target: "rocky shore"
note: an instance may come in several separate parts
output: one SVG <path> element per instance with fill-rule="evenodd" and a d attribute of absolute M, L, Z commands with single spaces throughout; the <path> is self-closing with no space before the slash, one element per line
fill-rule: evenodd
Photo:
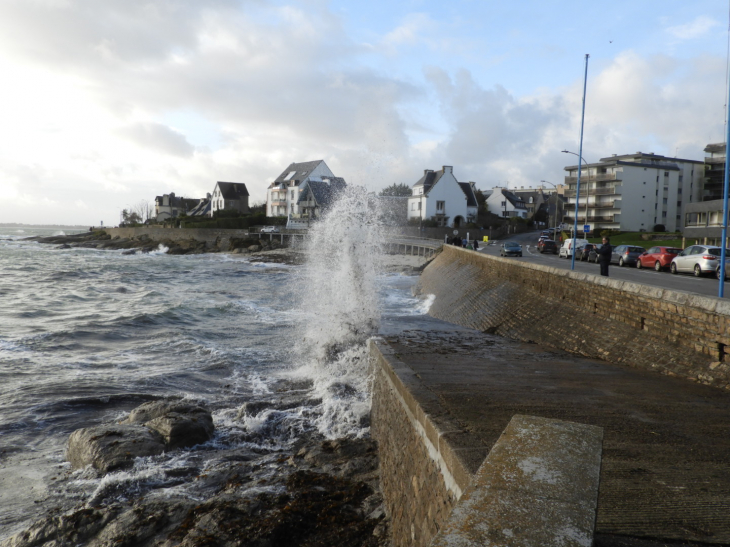
<path fill-rule="evenodd" d="M 122 487 L 112 481 L 98 489 L 93 496 L 72 506 L 60 503 L 26 530 L 0 543 L 4 547 L 128 546 L 133 547 L 212 546 L 228 547 L 241 546 L 308 546 L 368 547 L 383 546 L 389 544 L 388 523 L 379 489 L 377 449 L 374 442 L 368 439 L 326 440 L 314 434 L 295 446 L 263 456 L 240 449 L 222 449 L 206 441 L 214 434 L 211 416 L 206 409 L 177 400 L 147 402 L 135 409 L 123 421 L 77 430 L 70 436 L 66 456 L 71 465 L 55 484 L 60 489 L 79 479 L 79 474 L 101 478 L 112 472 L 130 468 L 138 457 L 174 457 L 175 451 L 190 450 L 194 456 L 193 461 L 214 463 L 172 470 L 165 489 L 151 486 Z M 285 398 L 242 405 L 238 412 L 238 419 L 297 403 Z"/>
<path fill-rule="evenodd" d="M 251 234 L 247 237 L 231 238 L 225 241 L 225 250 L 221 245 L 215 244 L 210 245 L 205 242 L 191 238 L 186 240 L 176 240 L 165 238 L 157 240 L 143 234 L 131 238 L 113 237 L 101 229 L 79 234 L 44 237 L 40 236 L 32 237 L 26 239 L 46 244 L 57 245 L 59 249 L 86 248 L 105 250 L 123 250 L 125 254 L 148 253 L 163 250 L 168 254 L 178 255 L 223 252 L 242 254 L 248 254 L 275 249 L 281 249 L 282 245 L 276 240 L 259 239 L 258 234 Z"/>
<path fill-rule="evenodd" d="M 38 499 L 39 519 L 23 531 L 0 542 L 0 547 L 132 546 L 136 547 L 207 546 L 307 546 L 367 547 L 390 545 L 389 524 L 380 491 L 377 446 L 371 439 L 327 439 L 314 432 L 288 446 L 265 450 L 241 448 L 240 438 L 234 448 L 217 440 L 212 415 L 223 412 L 229 421 L 260 420 L 268 414 L 317 403 L 303 399 L 311 386 L 305 380 L 302 385 L 283 382 L 274 388 L 270 399 L 247 402 L 238 409 L 204 408 L 173 399 L 152 400 L 133 409 L 121 420 L 75 431 L 69 437 L 65 457 L 45 499 Z M 160 244 L 176 255 L 220 251 L 195 242 L 154 241 L 146 237 L 113 239 L 102 231 L 32 239 L 64 249 L 81 247 L 142 253 L 160 250 Z M 302 252 L 270 242 L 254 239 L 235 243 L 227 252 L 247 255 L 247 260 L 299 264 L 305 260 Z M 416 272 L 424 266 L 426 258 L 394 255 L 382 257 L 385 271 Z M 116 475 L 150 464 L 165 476 L 159 481 L 118 481 Z M 184 458 L 185 465 L 168 467 L 164 462 Z M 84 482 L 98 485 L 82 492 L 77 485 Z"/>

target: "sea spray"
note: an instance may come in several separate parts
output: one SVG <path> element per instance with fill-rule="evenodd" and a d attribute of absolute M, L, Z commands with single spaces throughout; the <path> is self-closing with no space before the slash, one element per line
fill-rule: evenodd
<path fill-rule="evenodd" d="M 370 406 L 367 375 L 367 358 L 366 341 L 379 327 L 381 309 L 379 298 L 378 276 L 381 264 L 383 233 L 376 200 L 363 189 L 348 187 L 320 221 L 312 227 L 306 245 L 307 261 L 302 283 L 301 305 L 306 314 L 298 350 L 313 381 L 316 395 L 322 399 L 321 415 L 315 421 L 316 428 L 327 437 L 352 436 L 359 437 L 367 432 L 367 417 Z"/>

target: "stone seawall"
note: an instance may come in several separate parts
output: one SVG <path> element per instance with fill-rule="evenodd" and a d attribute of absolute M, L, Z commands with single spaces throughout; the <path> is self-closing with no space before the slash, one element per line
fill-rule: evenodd
<path fill-rule="evenodd" d="M 723 299 L 664 289 L 486 255 L 446 245 L 443 251 L 423 272 L 417 289 L 420 293 L 436 295 L 429 314 L 439 319 L 517 340 L 531 342 L 566 350 L 589 357 L 655 371 L 726 389 L 730 388 L 730 302 Z"/>
<path fill-rule="evenodd" d="M 371 429 L 373 437 L 377 442 L 380 461 L 380 486 L 390 514 L 392 539 L 395 546 L 426 547 L 436 535 L 469 484 L 488 452 L 486 446 L 473 446 L 459 426 L 448 418 L 433 393 L 423 388 L 420 381 L 410 368 L 398 360 L 388 345 L 379 340 L 372 340 L 370 346 L 371 370 L 373 377 L 373 391 L 371 417 Z"/>

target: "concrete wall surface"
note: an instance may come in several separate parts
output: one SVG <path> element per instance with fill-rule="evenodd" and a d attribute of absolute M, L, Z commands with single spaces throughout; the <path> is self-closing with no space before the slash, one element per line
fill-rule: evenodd
<path fill-rule="evenodd" d="M 730 300 L 665 289 L 485 255 L 449 245 L 422 272 L 417 289 L 421 294 L 432 294 L 436 297 L 429 311 L 430 315 L 449 322 L 514 339 L 562 349 L 585 356 L 655 371 L 726 389 L 730 388 Z"/>
<path fill-rule="evenodd" d="M 594 426 L 532 416 L 515 415 L 476 474 L 473 482 L 453 509 L 452 513 L 432 543 L 432 547 L 490 546 L 501 547 L 536 546 L 589 547 L 593 544 L 600 473 L 603 429 Z"/>

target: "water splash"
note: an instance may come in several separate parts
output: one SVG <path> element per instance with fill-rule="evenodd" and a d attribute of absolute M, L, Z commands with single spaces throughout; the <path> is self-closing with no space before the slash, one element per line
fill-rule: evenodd
<path fill-rule="evenodd" d="M 313 379 L 315 395 L 322 399 L 319 417 L 315 422 L 318 430 L 327 437 L 346 436 L 362 436 L 366 430 L 370 396 L 368 388 L 366 340 L 376 333 L 380 322 L 381 307 L 379 302 L 378 275 L 381 270 L 382 245 L 384 233 L 379 217 L 377 201 L 363 189 L 349 187 L 321 220 L 311 229 L 306 246 L 308 260 L 302 282 L 302 308 L 307 314 L 301 330 L 300 354 L 304 360 L 308 375 Z"/>

